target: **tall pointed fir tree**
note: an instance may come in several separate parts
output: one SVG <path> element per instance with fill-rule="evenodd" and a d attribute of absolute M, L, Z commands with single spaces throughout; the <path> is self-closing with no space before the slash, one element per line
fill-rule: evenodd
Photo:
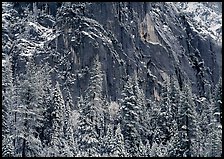
<path fill-rule="evenodd" d="M 121 114 L 121 125 L 122 133 L 124 137 L 125 144 L 125 148 L 129 156 L 139 156 L 139 148 L 141 140 L 141 136 L 140 136 L 138 131 L 140 119 L 139 115 L 140 109 L 137 101 L 137 97 L 135 93 L 134 94 L 134 89 L 135 81 L 133 77 L 128 77 L 128 81 L 127 82 L 124 86 L 124 88 L 122 92 Z"/>
<path fill-rule="evenodd" d="M 17 123 L 15 123 L 17 126 L 16 135 L 17 133 L 16 140 L 16 156 L 26 157 L 31 156 L 41 156 L 42 146 L 40 139 L 38 130 L 37 129 L 43 126 L 43 114 L 44 110 L 41 104 L 40 103 L 43 92 L 42 88 L 39 82 L 40 81 L 39 77 L 37 73 L 39 71 L 37 66 L 35 65 L 33 60 L 32 57 L 28 59 L 26 67 L 26 74 L 22 75 L 20 79 L 20 83 L 18 84 L 20 105 L 16 108 L 16 111 L 18 115 L 17 119 Z"/>
<path fill-rule="evenodd" d="M 184 157 L 188 157 L 192 156 L 192 140 L 194 140 L 196 135 L 197 130 L 196 123 L 197 122 L 196 118 L 197 116 L 195 102 L 194 104 L 193 97 L 189 81 L 183 87 L 180 98 L 180 107 L 178 110 L 178 119 L 177 121 L 178 125 L 178 129 L 181 140 L 179 144 L 180 144 L 180 148 L 179 152 L 181 157 L 186 156 Z"/>
<path fill-rule="evenodd" d="M 170 89 L 169 93 L 170 99 L 171 109 L 170 107 L 171 115 L 172 119 L 176 121 L 177 121 L 177 115 L 180 102 L 180 88 L 176 77 L 175 76 L 171 76 L 170 81 Z"/>
<path fill-rule="evenodd" d="M 14 153 L 14 156 L 18 156 L 20 155 L 21 157 L 21 149 L 17 149 L 18 145 L 20 145 L 21 141 L 21 134 L 20 127 L 18 127 L 18 123 L 20 124 L 21 122 L 20 118 L 21 116 L 20 109 L 19 109 L 21 104 L 22 106 L 22 103 L 20 95 L 20 83 L 19 76 L 16 76 L 14 82 L 14 92 L 13 99 L 14 97 L 13 104 L 13 111 L 12 109 L 13 122 L 12 122 L 13 124 L 12 129 L 13 129 L 12 131 L 14 135 L 13 136 Z"/>
<path fill-rule="evenodd" d="M 141 137 L 141 140 L 144 141 L 145 141 L 148 135 L 148 130 L 147 123 L 145 121 L 147 120 L 146 109 L 146 102 L 145 95 L 143 91 L 140 87 L 138 83 L 138 78 L 137 73 L 138 72 L 134 71 L 133 80 L 134 80 L 133 83 L 134 81 L 133 89 L 133 93 L 134 93 L 136 97 L 136 101 L 139 108 L 138 109 L 137 113 L 139 117 L 138 131 Z M 145 144 L 147 143 L 143 143 L 141 144 Z"/>
<path fill-rule="evenodd" d="M 103 123 L 104 119 L 103 114 L 104 105 L 102 93 L 103 88 L 103 76 L 101 63 L 100 63 L 98 54 L 97 54 L 90 72 L 90 78 L 89 83 L 84 99 L 84 104 L 82 104 L 82 106 L 78 122 L 78 131 L 79 141 L 78 139 L 79 155 L 82 156 L 99 156 L 99 139 L 100 137 L 103 133 Z"/>
<path fill-rule="evenodd" d="M 198 120 L 199 134 L 198 138 L 199 146 L 198 144 L 199 150 L 198 150 L 200 158 L 201 157 L 219 157 L 221 156 L 222 148 L 221 139 L 222 141 L 221 129 L 221 125 L 219 120 L 219 116 L 216 115 L 220 113 L 217 113 L 217 103 L 215 102 L 216 98 L 208 98 L 202 97 L 198 99 L 199 102 L 201 107 L 201 111 L 199 115 L 198 116 Z"/>
<path fill-rule="evenodd" d="M 222 151 L 222 127 L 219 120 L 217 120 L 216 111 L 216 107 L 215 103 L 212 98 L 212 100 L 209 104 L 210 114 L 208 114 L 208 118 L 210 118 L 209 123 L 210 124 L 206 125 L 207 129 L 208 129 L 207 134 L 202 135 L 206 137 L 205 142 L 205 146 L 204 144 L 205 149 L 204 153 L 206 157 L 221 157 Z"/>
<path fill-rule="evenodd" d="M 99 147 L 101 156 L 106 157 L 110 157 L 111 155 L 112 149 L 114 148 L 113 139 L 114 135 L 113 137 L 113 129 L 111 123 L 108 127 L 106 134 L 107 135 L 103 135 L 105 136 L 99 138 Z"/>
<path fill-rule="evenodd" d="M 165 83 L 162 89 L 161 98 L 161 99 L 159 104 L 161 109 L 160 111 L 160 115 L 158 117 L 158 129 L 160 130 L 156 130 L 159 132 L 156 132 L 158 141 L 164 143 L 162 144 L 166 144 L 169 139 L 171 134 L 170 130 L 172 119 L 173 121 L 171 114 L 171 109 L 170 92 L 170 88 L 169 81 L 165 81 Z"/>
<path fill-rule="evenodd" d="M 153 114 L 154 118 L 155 121 L 156 119 L 156 123 L 155 126 L 153 130 L 153 137 L 154 141 L 152 144 L 152 149 L 150 153 L 150 155 L 156 157 L 160 156 L 160 157 L 169 155 L 168 154 L 167 149 L 163 147 L 167 147 L 168 144 L 171 137 L 171 133 L 172 129 L 171 130 L 173 119 L 171 112 L 171 103 L 170 94 L 171 92 L 170 83 L 168 79 L 165 81 L 164 81 L 160 96 L 161 96 L 160 100 L 158 102 L 159 106 L 158 111 L 156 114 Z"/>
<path fill-rule="evenodd" d="M 112 139 L 112 145 L 113 145 L 111 149 L 110 156 L 113 157 L 125 157 L 127 156 L 127 152 L 125 151 L 124 142 L 124 138 L 122 133 L 121 132 L 120 124 L 118 124 L 117 129 L 116 128 L 115 133 Z"/>
<path fill-rule="evenodd" d="M 63 131 L 64 121 L 64 111 L 65 105 L 62 94 L 60 88 L 58 81 L 55 86 L 55 89 L 53 93 L 53 110 L 51 114 L 52 118 L 52 131 L 50 145 L 50 151 L 51 151 L 49 155 L 52 156 L 57 157 L 64 156 L 64 141 L 63 143 L 64 135 Z"/>
<path fill-rule="evenodd" d="M 208 142 L 207 140 L 208 144 L 207 146 L 209 149 L 208 157 L 220 157 L 223 155 L 222 152 L 222 78 L 221 76 L 215 88 L 215 90 L 212 98 L 211 99 L 210 106 L 212 115 L 211 116 L 209 127 Z"/>
<path fill-rule="evenodd" d="M 214 98 L 215 106 L 214 112 L 216 117 L 216 120 L 220 122 L 222 125 L 222 78 L 221 76 L 217 84 L 216 85 L 213 98 Z"/>
<path fill-rule="evenodd" d="M 168 128 L 170 135 L 169 141 L 167 142 L 168 152 L 168 156 L 172 157 L 176 156 L 180 156 L 179 149 L 180 151 L 180 144 L 179 144 L 181 139 L 179 135 L 178 127 L 177 123 L 178 119 L 178 110 L 181 106 L 180 105 L 180 89 L 178 83 L 178 82 L 175 76 L 171 76 L 170 81 L 169 88 L 170 86 L 169 95 L 168 93 L 169 99 L 169 125 L 168 123 L 169 127 Z"/>
<path fill-rule="evenodd" d="M 148 120 L 144 121 L 147 123 L 148 134 L 146 142 L 146 145 L 148 140 L 148 145 L 149 145 L 151 149 L 151 147 L 153 144 L 153 143 L 157 142 L 158 138 L 158 137 L 155 133 L 159 126 L 158 127 L 158 123 L 157 121 L 160 114 L 160 111 L 161 109 L 159 104 L 158 101 L 150 100 L 152 99 L 147 99 L 147 107 L 146 111 L 147 109 L 146 118 Z M 146 149 L 147 156 L 151 156 L 151 151 L 147 151 Z M 145 148 L 148 149 L 148 146 Z"/>
<path fill-rule="evenodd" d="M 13 116 L 12 110 L 13 112 L 13 107 L 14 101 L 13 103 L 14 97 L 14 88 L 13 84 L 11 62 L 9 58 L 6 58 L 6 62 L 2 68 L 2 156 L 5 157 L 9 157 L 14 155 L 13 135 L 13 133 L 14 133 L 12 129 L 13 127 Z"/>
<path fill-rule="evenodd" d="M 52 97 L 53 88 L 52 83 L 50 72 L 50 68 L 48 63 L 41 68 L 41 71 L 38 72 L 38 76 L 40 77 L 39 85 L 42 86 L 43 92 L 42 96 L 42 100 L 39 101 L 39 104 L 43 105 L 44 112 L 43 115 L 44 120 L 43 122 L 43 126 L 38 129 L 38 130 L 40 133 L 40 138 L 42 142 L 44 147 L 47 147 L 51 139 L 50 136 L 52 129 L 52 119 L 51 114 L 53 110 Z"/>
<path fill-rule="evenodd" d="M 74 136 L 72 135 L 74 135 L 72 122 L 71 115 L 72 115 L 71 108 L 73 108 L 74 107 L 71 95 L 68 89 L 67 90 L 67 94 L 65 104 L 65 109 L 64 126 L 64 133 L 66 145 L 67 146 L 69 150 L 70 156 L 74 156 L 76 153 L 76 149 L 74 140 Z"/>

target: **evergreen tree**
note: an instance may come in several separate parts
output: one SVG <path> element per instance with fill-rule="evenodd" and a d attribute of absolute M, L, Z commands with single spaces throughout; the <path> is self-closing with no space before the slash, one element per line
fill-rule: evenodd
<path fill-rule="evenodd" d="M 11 63 L 9 59 L 6 59 L 6 63 L 5 64 L 2 68 L 2 156 L 7 157 L 13 156 L 14 154 L 13 135 L 12 126 L 13 128 L 13 121 L 12 114 L 13 116 L 12 110 L 13 112 L 14 96 L 14 89 L 12 76 Z"/>
<path fill-rule="evenodd" d="M 53 105 L 52 96 L 53 88 L 50 74 L 50 68 L 48 64 L 45 64 L 41 69 L 41 71 L 37 73 L 40 78 L 39 85 L 42 86 L 43 92 L 41 96 L 42 96 L 42 100 L 39 101 L 40 104 L 43 105 L 44 112 L 43 113 L 43 119 L 44 117 L 43 126 L 38 130 L 40 133 L 40 138 L 43 144 L 43 146 L 47 146 L 52 138 L 50 136 L 52 132 L 52 118 L 51 114 L 53 110 Z"/>
<path fill-rule="evenodd" d="M 150 156 L 155 157 L 167 157 L 167 150 L 166 146 L 161 143 L 154 142 L 152 145 L 150 153 Z"/>
<path fill-rule="evenodd" d="M 180 103 L 180 107 L 178 110 L 178 119 L 177 121 L 178 125 L 178 129 L 181 140 L 179 144 L 180 144 L 180 156 L 188 156 L 186 157 L 192 156 L 192 139 L 194 140 L 196 135 L 197 129 L 196 125 L 197 123 L 196 117 L 197 115 L 194 100 L 193 102 L 193 97 L 191 89 L 189 86 L 191 84 L 186 84 L 185 86 L 184 84 L 183 90 L 181 93 Z"/>
<path fill-rule="evenodd" d="M 85 118 L 84 119 L 83 114 L 81 114 L 79 119 L 78 126 L 78 135 L 76 136 L 79 136 L 78 140 L 78 144 L 79 152 L 78 156 L 98 156 L 98 145 L 99 143 L 96 131 L 94 125 L 93 125 L 91 120 L 87 117 Z"/>
<path fill-rule="evenodd" d="M 26 74 L 23 76 L 21 76 L 20 82 L 18 86 L 19 90 L 19 100 L 21 101 L 15 111 L 16 111 L 18 115 L 16 124 L 17 126 L 17 131 L 16 129 L 17 134 L 16 139 L 17 142 L 15 146 L 16 148 L 16 156 L 20 156 L 24 157 L 29 156 L 41 156 L 42 146 L 39 136 L 38 128 L 42 127 L 43 123 L 43 114 L 44 110 L 41 104 L 40 105 L 42 91 L 41 86 L 39 84 L 40 79 L 37 78 L 39 78 L 36 72 L 38 72 L 38 68 L 37 68 L 32 60 L 33 59 L 28 59 L 26 71 Z"/>
<path fill-rule="evenodd" d="M 124 140 L 123 134 L 121 132 L 120 123 L 117 127 L 116 131 L 115 129 L 115 133 L 113 137 L 112 139 L 111 137 L 111 141 L 112 147 L 110 153 L 110 155 L 108 156 L 115 157 L 125 157 L 127 156 L 127 152 L 125 151 Z"/>
<path fill-rule="evenodd" d="M 52 133 L 51 138 L 50 145 L 54 151 L 53 156 L 63 156 L 63 144 L 64 144 L 62 139 L 64 139 L 63 127 L 64 125 L 64 110 L 63 110 L 65 106 L 64 102 L 60 88 L 59 84 L 57 81 L 54 92 L 53 93 L 53 110 L 51 114 L 52 118 Z"/>
<path fill-rule="evenodd" d="M 203 97 L 199 99 L 202 110 L 200 114 L 200 116 L 198 116 L 198 126 L 200 131 L 199 138 L 199 152 L 200 156 L 207 157 L 212 157 L 217 156 L 215 157 L 221 156 L 221 149 L 222 147 L 221 142 L 222 138 L 221 135 L 221 131 L 220 127 L 221 127 L 219 120 L 217 120 L 217 117 L 215 112 L 216 106 L 216 104 L 212 98 L 210 99 L 208 99 L 204 97 Z"/>
<path fill-rule="evenodd" d="M 172 119 L 176 121 L 177 121 L 177 115 L 180 102 L 180 87 L 179 87 L 177 79 L 176 80 L 175 76 L 171 76 L 170 83 L 170 90 L 169 95 L 170 97 L 171 111 L 170 111 Z"/>
<path fill-rule="evenodd" d="M 173 120 L 171 112 L 171 108 L 170 93 L 170 86 L 168 81 L 165 81 L 165 84 L 163 88 L 162 87 L 162 91 L 160 103 L 160 113 L 157 119 L 158 124 L 157 124 L 159 129 L 157 135 L 158 141 L 164 143 L 162 144 L 166 144 L 167 140 L 169 140 L 171 135 L 170 128 L 171 128 L 171 124 Z"/>
<path fill-rule="evenodd" d="M 65 110 L 64 127 L 64 133 L 65 139 L 68 145 L 70 151 L 74 153 L 73 154 L 77 152 L 75 152 L 76 146 L 75 148 L 74 138 L 73 133 L 74 135 L 73 128 L 73 127 L 71 119 L 71 108 L 75 107 L 73 105 L 73 104 L 71 95 L 68 89 L 67 91 L 68 93 L 66 99 L 65 106 Z"/>
<path fill-rule="evenodd" d="M 212 98 L 214 98 L 215 106 L 214 112 L 216 116 L 216 120 L 220 122 L 222 125 L 222 77 L 220 77 L 219 81 L 216 86 L 214 93 L 214 97 Z"/>
<path fill-rule="evenodd" d="M 170 139 L 167 144 L 167 151 L 169 152 L 167 152 L 169 157 L 180 157 L 181 155 L 181 143 L 180 145 L 181 141 L 181 138 L 178 130 L 178 126 L 176 121 L 174 120 L 172 124 L 173 124 L 172 128 L 173 128 L 172 130 L 172 134 Z"/>
<path fill-rule="evenodd" d="M 160 114 L 160 106 L 158 102 L 156 101 L 154 101 L 150 99 L 148 99 L 147 102 L 147 107 L 146 120 L 148 132 L 146 133 L 148 134 L 146 142 L 147 141 L 148 141 L 148 145 L 151 147 L 153 143 L 154 142 L 158 142 L 158 137 L 157 133 L 159 132 L 159 128 L 157 120 Z M 147 155 L 150 156 L 149 150 L 148 152 L 147 150 Z"/>
<path fill-rule="evenodd" d="M 134 77 L 129 77 L 127 83 L 126 83 L 122 92 L 121 114 L 121 125 L 122 133 L 124 137 L 125 144 L 125 148 L 129 156 L 139 156 L 139 148 L 141 140 L 141 138 L 138 131 L 139 121 L 140 123 L 139 110 L 139 106 L 137 102 L 137 98 L 133 88 L 135 82 L 133 78 Z"/>
<path fill-rule="evenodd" d="M 213 157 L 221 157 L 222 155 L 222 77 L 220 77 L 219 81 L 216 86 L 215 91 L 214 90 L 215 97 L 210 98 L 209 109 L 210 110 L 208 116 L 210 116 L 210 122 L 208 126 L 208 133 L 206 149 L 209 150 L 208 155 L 206 156 Z"/>
<path fill-rule="evenodd" d="M 213 114 L 211 121 L 211 123 L 209 125 L 209 129 L 208 134 L 206 139 L 206 143 L 205 147 L 206 151 L 204 152 L 205 156 L 212 157 L 221 157 L 222 153 L 222 129 L 221 129 L 222 127 L 220 123 L 216 121 L 216 119 L 214 115 Z"/>
<path fill-rule="evenodd" d="M 147 123 L 145 121 L 147 120 L 146 113 L 146 104 L 145 95 L 143 91 L 139 86 L 138 81 L 137 72 L 135 71 L 134 70 L 133 81 L 134 79 L 133 92 L 134 93 L 136 97 L 136 101 L 139 108 L 137 113 L 139 117 L 139 121 L 138 128 L 137 128 L 139 133 L 141 137 L 141 140 L 144 141 L 146 140 L 147 136 L 148 129 L 147 127 Z"/>
<path fill-rule="evenodd" d="M 97 54 L 95 60 L 94 58 L 93 66 L 90 72 L 90 78 L 88 88 L 87 88 L 84 100 L 84 104 L 82 104 L 78 125 L 78 136 L 80 136 L 80 138 L 78 142 L 80 154 L 82 156 L 98 156 L 99 154 L 99 139 L 103 134 L 104 130 L 103 126 L 104 116 L 104 102 L 102 94 L 103 79 L 103 75 L 101 65 L 98 54 Z"/>
<path fill-rule="evenodd" d="M 113 139 L 114 137 L 112 125 L 109 125 L 107 130 L 106 135 L 103 135 L 105 136 L 99 138 L 99 146 L 100 152 L 99 152 L 101 156 L 106 157 L 111 156 L 111 152 L 114 147 Z"/>
<path fill-rule="evenodd" d="M 168 156 L 172 157 L 177 156 L 181 156 L 180 150 L 181 150 L 180 146 L 181 138 L 177 123 L 178 121 L 178 112 L 181 106 L 180 105 L 180 98 L 181 94 L 180 89 L 178 85 L 177 78 L 176 80 L 175 76 L 171 76 L 170 80 L 168 96 L 169 96 L 169 103 L 168 107 L 169 113 L 168 127 L 169 135 L 170 133 L 169 140 L 167 143 L 168 149 L 167 148 L 168 154 Z"/>

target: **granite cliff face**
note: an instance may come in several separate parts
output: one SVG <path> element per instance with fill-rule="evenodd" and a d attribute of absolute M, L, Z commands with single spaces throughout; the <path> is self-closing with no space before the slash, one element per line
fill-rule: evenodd
<path fill-rule="evenodd" d="M 120 98 L 121 90 L 126 80 L 127 75 L 132 75 L 135 70 L 137 73 L 139 83 L 144 90 L 147 97 L 159 96 L 163 80 L 169 80 L 171 76 L 175 76 L 180 86 L 185 82 L 189 80 L 192 85 L 193 92 L 201 96 L 203 96 L 209 82 L 213 88 L 221 75 L 222 63 L 221 43 L 208 34 L 202 33 L 202 29 L 196 26 L 191 15 L 178 11 L 178 8 L 183 9 L 183 4 L 162 2 L 158 3 L 139 2 L 115 3 L 110 2 L 100 3 L 22 3 L 3 4 L 3 43 L 8 43 L 3 48 L 3 55 L 11 54 L 14 58 L 14 65 L 18 64 L 19 68 L 16 67 L 14 71 L 18 73 L 23 70 L 24 59 L 32 55 L 36 60 L 37 63 L 44 63 L 48 61 L 53 69 L 52 74 L 53 79 L 58 81 L 63 85 L 68 85 L 74 98 L 80 96 L 86 88 L 89 76 L 88 71 L 92 64 L 94 55 L 98 54 L 103 67 L 104 77 L 104 92 L 107 97 L 114 101 Z M 26 20 L 24 17 L 28 12 L 32 13 Z M 12 18 L 14 26 L 8 24 Z M 220 7 L 222 3 L 217 3 L 216 6 Z M 221 15 L 221 10 L 215 12 Z M 11 19 L 7 16 L 12 15 Z"/>

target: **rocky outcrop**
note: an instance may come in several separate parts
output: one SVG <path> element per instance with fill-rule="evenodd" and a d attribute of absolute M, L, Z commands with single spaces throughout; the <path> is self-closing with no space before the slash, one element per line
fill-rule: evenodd
<path fill-rule="evenodd" d="M 93 58 L 97 53 L 101 62 L 104 74 L 104 94 L 109 98 L 114 101 L 118 100 L 121 95 L 121 91 L 128 75 L 132 75 L 135 70 L 137 72 L 139 84 L 145 91 L 146 97 L 151 98 L 154 96 L 159 101 L 160 90 L 164 80 L 170 80 L 170 76 L 175 76 L 178 80 L 180 87 L 188 80 L 191 81 L 193 92 L 199 95 L 203 96 L 206 88 L 206 84 L 210 83 L 212 87 L 217 83 L 222 69 L 221 54 L 221 45 L 216 42 L 212 37 L 202 35 L 193 24 L 190 17 L 179 12 L 173 3 L 163 2 L 112 2 L 90 3 L 80 3 L 69 4 L 59 3 L 37 3 L 37 8 L 42 8 L 46 5 L 47 11 L 51 16 L 38 16 L 34 24 L 42 25 L 42 34 L 38 34 L 35 30 L 29 32 L 36 37 L 41 37 L 44 30 L 46 37 L 39 40 L 39 45 L 34 41 L 34 46 L 42 48 L 34 55 L 37 63 L 45 63 L 47 60 L 54 69 L 52 77 L 63 85 L 68 86 L 73 97 L 76 98 L 85 92 L 89 77 L 89 69 L 93 62 Z M 25 3 L 14 3 L 14 9 L 20 12 L 23 7 L 28 5 Z M 24 55 L 20 54 L 21 58 Z"/>

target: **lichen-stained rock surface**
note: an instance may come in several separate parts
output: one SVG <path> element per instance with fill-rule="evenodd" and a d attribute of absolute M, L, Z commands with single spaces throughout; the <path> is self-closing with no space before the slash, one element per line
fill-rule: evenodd
<path fill-rule="evenodd" d="M 66 3 L 62 2 L 18 2 L 8 3 L 4 2 L 2 6 L 2 21 L 3 61 L 7 55 L 12 56 L 14 73 L 18 74 L 24 70 L 23 67 L 27 57 L 33 56 L 38 64 L 49 62 L 52 69 L 52 75 L 53 81 L 58 81 L 63 87 L 68 85 L 74 101 L 80 95 L 85 93 L 89 79 L 89 71 L 92 66 L 94 57 L 98 54 L 103 69 L 104 77 L 104 95 L 110 99 L 115 101 L 121 98 L 121 91 L 127 80 L 127 76 L 137 72 L 139 85 L 144 89 L 146 97 L 160 94 L 161 88 L 161 84 L 165 80 L 169 80 L 172 75 L 176 77 L 181 88 L 184 82 L 190 79 L 192 86 L 193 92 L 199 95 L 203 95 L 207 83 L 211 83 L 212 87 L 217 83 L 222 71 L 221 50 L 221 40 L 217 40 L 215 34 L 221 36 L 221 28 L 220 24 L 221 18 L 217 18 L 211 22 L 211 18 L 203 19 L 204 14 L 192 15 L 197 8 L 192 8 L 190 3 L 184 3 L 185 10 L 180 9 L 184 7 L 182 3 L 154 2 L 73 2 Z M 213 11 L 220 17 L 222 13 L 220 9 L 222 3 L 215 3 L 212 7 L 205 3 L 198 5 L 198 11 L 202 6 L 206 15 L 211 15 Z M 209 22 L 213 24 L 211 29 L 206 28 Z M 200 25 L 195 24 L 201 20 Z M 215 26 L 219 27 L 213 32 Z"/>

